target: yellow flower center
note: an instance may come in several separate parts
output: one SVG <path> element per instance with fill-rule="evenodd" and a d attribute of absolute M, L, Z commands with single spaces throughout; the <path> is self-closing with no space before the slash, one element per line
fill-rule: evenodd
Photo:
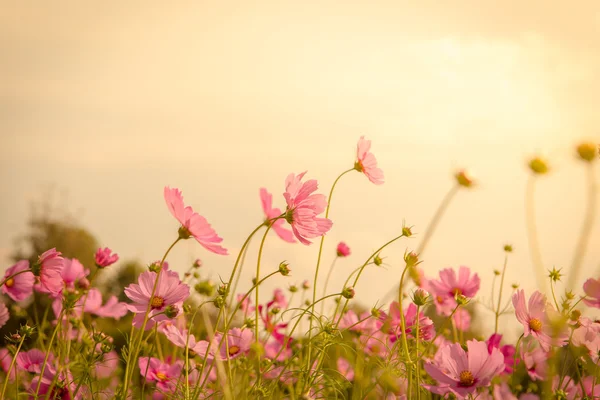
<path fill-rule="evenodd" d="M 531 330 L 537 333 L 541 331 L 542 327 L 542 323 L 539 319 L 535 318 L 534 318 L 529 321 L 529 326 Z"/>
<path fill-rule="evenodd" d="M 461 372 L 459 377 L 460 381 L 460 386 L 467 387 L 469 387 L 473 385 L 475 380 L 471 372 L 467 370 L 465 370 Z"/>
<path fill-rule="evenodd" d="M 230 347 L 228 352 L 230 356 L 233 356 L 240 352 L 240 348 L 238 346 L 234 345 Z"/>
<path fill-rule="evenodd" d="M 157 378 L 162 382 L 168 379 L 168 377 L 162 372 L 157 372 L 156 375 Z"/>
<path fill-rule="evenodd" d="M 164 304 L 164 299 L 161 297 L 157 296 L 153 296 L 151 300 L 151 307 L 156 309 L 157 308 L 161 308 Z"/>
<path fill-rule="evenodd" d="M 11 278 L 9 279 L 5 282 L 5 286 L 9 288 L 13 286 L 14 284 L 14 280 L 15 279 Z"/>
<path fill-rule="evenodd" d="M 454 288 L 452 291 L 455 296 L 458 295 L 462 295 L 462 290 L 459 288 Z"/>

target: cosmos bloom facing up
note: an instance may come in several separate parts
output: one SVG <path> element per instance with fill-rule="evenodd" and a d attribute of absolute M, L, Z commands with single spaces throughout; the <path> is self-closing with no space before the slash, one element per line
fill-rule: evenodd
<path fill-rule="evenodd" d="M 363 172 L 372 183 L 379 185 L 384 183 L 384 174 L 382 170 L 377 167 L 377 161 L 374 155 L 369 151 L 371 146 L 371 141 L 365 139 L 362 135 L 358 142 L 357 149 L 357 160 L 355 163 L 355 169 L 360 172 Z"/>
<path fill-rule="evenodd" d="M 260 194 L 261 202 L 262 206 L 266 219 L 265 223 L 269 223 L 267 221 L 281 216 L 283 214 L 279 208 L 272 208 L 272 195 L 264 188 L 260 188 Z M 280 218 L 270 223 L 271 229 L 273 229 L 278 236 L 283 240 L 289 243 L 295 243 L 294 235 L 292 231 L 289 230 L 284 227 L 284 219 Z"/>
<path fill-rule="evenodd" d="M 219 237 L 206 219 L 193 211 L 192 207 L 184 205 L 182 193 L 179 189 L 166 187 L 164 189 L 164 197 L 170 212 L 181 224 L 180 235 L 185 238 L 192 236 L 206 249 L 214 253 L 222 255 L 227 255 L 228 253 L 226 249 L 219 245 L 223 239 Z"/>
<path fill-rule="evenodd" d="M 323 194 L 312 194 L 318 189 L 318 184 L 316 180 L 309 180 L 303 183 L 302 180 L 306 172 L 297 175 L 291 173 L 286 180 L 286 192 L 283 194 L 287 204 L 285 216 L 286 221 L 292 226 L 292 231 L 301 243 L 308 245 L 312 243 L 307 239 L 322 236 L 329 231 L 332 225 L 332 221 L 326 218 L 320 218 L 316 216 L 325 211 L 328 202 Z"/>
<path fill-rule="evenodd" d="M 0 289 L 2 293 L 7 295 L 15 301 L 22 301 L 29 297 L 33 292 L 33 287 L 35 282 L 35 278 L 32 272 L 21 272 L 29 270 L 29 262 L 26 260 L 22 260 L 6 270 L 3 280 L 8 279 Z M 8 278 L 18 273 L 19 273 L 19 274 L 9 279 Z"/>

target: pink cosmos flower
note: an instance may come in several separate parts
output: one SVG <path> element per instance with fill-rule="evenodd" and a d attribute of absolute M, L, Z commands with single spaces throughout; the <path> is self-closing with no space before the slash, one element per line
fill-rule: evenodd
<path fill-rule="evenodd" d="M 278 303 L 274 300 L 268 303 L 267 303 L 266 307 L 262 305 L 259 305 L 259 314 L 263 322 L 266 331 L 270 333 L 276 340 L 281 341 L 285 340 L 285 336 L 284 332 L 288 325 L 288 323 L 279 322 L 278 324 L 276 321 L 276 315 L 271 312 L 273 306 L 279 307 Z"/>
<path fill-rule="evenodd" d="M 260 188 L 260 195 L 263 211 L 266 217 L 265 223 L 268 223 L 269 220 L 282 216 L 282 211 L 278 208 L 272 208 L 272 195 L 264 188 Z M 289 243 L 295 243 L 294 235 L 292 231 L 289 230 L 284 227 L 284 220 L 280 218 L 271 223 L 271 227 L 280 238 L 285 241 Z"/>
<path fill-rule="evenodd" d="M 17 356 L 16 362 L 21 370 L 35 373 L 39 374 L 45 358 L 45 352 L 38 349 L 33 349 L 23 352 L 22 350 Z M 48 363 L 53 362 L 54 358 L 53 354 L 51 353 L 49 354 Z"/>
<path fill-rule="evenodd" d="M 581 391 L 579 386 L 575 382 L 572 377 L 567 375 L 561 378 L 555 375 L 552 381 L 552 393 L 556 393 L 558 390 L 562 391 L 565 396 L 566 400 L 572 400 L 581 398 Z"/>
<path fill-rule="evenodd" d="M 497 334 L 492 334 L 486 342 L 488 346 L 488 354 L 492 352 L 493 348 L 500 350 L 504 357 L 505 366 L 504 373 L 508 374 L 512 373 L 515 366 L 519 363 L 520 360 L 517 356 L 515 364 L 515 359 L 514 355 L 516 351 L 514 345 L 509 345 L 499 346 L 503 335 Z"/>
<path fill-rule="evenodd" d="M 534 340 L 524 340 L 520 350 L 521 356 L 527 370 L 528 374 L 532 380 L 546 380 L 548 369 L 548 362 L 547 364 L 548 354 L 542 348 L 536 345 Z"/>
<path fill-rule="evenodd" d="M 35 283 L 35 277 L 32 272 L 29 271 L 29 262 L 26 260 L 21 260 L 14 265 L 7 269 L 2 280 L 7 280 L 1 288 L 1 292 L 7 295 L 15 301 L 22 301 L 29 297 L 33 292 L 33 287 Z M 18 273 L 19 274 L 9 279 L 6 279 Z M 26 271 L 28 272 L 21 272 Z"/>
<path fill-rule="evenodd" d="M 111 296 L 103 306 L 102 303 L 102 295 L 99 289 L 93 288 L 88 291 L 87 298 L 85 301 L 85 309 L 84 311 L 101 317 L 119 319 L 127 314 L 128 309 L 127 304 L 123 302 L 119 302 L 116 296 Z M 77 303 L 80 308 L 83 303 L 83 299 Z"/>
<path fill-rule="evenodd" d="M 585 298 L 583 301 L 590 307 L 600 308 L 600 279 L 596 280 L 590 278 L 584 283 L 583 288 L 585 293 L 588 298 Z"/>
<path fill-rule="evenodd" d="M 95 263 L 98 268 L 104 268 L 109 266 L 113 264 L 119 260 L 119 257 L 117 253 L 112 254 L 112 250 L 107 247 L 103 249 L 99 248 L 95 254 Z"/>
<path fill-rule="evenodd" d="M 453 317 L 453 321 L 456 327 L 460 331 L 465 332 L 469 330 L 471 320 L 471 316 L 467 310 L 463 308 L 458 308 Z"/>
<path fill-rule="evenodd" d="M 575 346 L 582 346 L 586 348 L 590 356 L 595 363 L 599 362 L 600 350 L 600 322 L 596 322 L 584 317 L 580 317 L 578 321 L 579 327 L 574 330 L 572 336 L 572 344 Z"/>
<path fill-rule="evenodd" d="M 61 291 L 63 287 L 60 273 L 63 267 L 63 258 L 60 252 L 53 248 L 48 250 L 38 257 L 38 262 L 33 266 L 34 275 L 39 276 L 39 286 L 36 286 L 36 290 L 43 293 L 57 294 Z"/>
<path fill-rule="evenodd" d="M 539 341 L 544 351 L 549 351 L 552 346 L 562 346 L 568 341 L 568 334 L 566 330 L 559 328 L 557 333 L 558 313 L 546 300 L 546 296 L 537 291 L 533 293 L 529 300 L 528 305 L 525 304 L 525 297 L 524 290 L 520 289 L 513 295 L 512 300 L 517 319 L 524 327 L 524 337 L 531 335 Z"/>
<path fill-rule="evenodd" d="M 78 282 L 89 275 L 89 270 L 84 268 L 80 261 L 76 259 L 71 259 L 65 258 L 63 261 L 63 267 L 61 270 L 60 274 L 65 288 L 69 289 L 73 289 Z"/>
<path fill-rule="evenodd" d="M 474 297 L 478 291 L 480 286 L 480 280 L 476 272 L 472 277 L 469 267 L 461 266 L 458 272 L 458 277 L 453 269 L 450 268 L 444 269 L 439 272 L 440 280 L 429 280 L 428 284 L 430 288 L 434 293 L 434 298 L 440 297 L 442 301 L 440 303 L 446 302 L 446 304 L 451 304 L 450 311 L 456 306 L 455 297 L 457 295 L 462 295 L 468 298 Z M 448 308 L 444 308 L 444 312 L 447 312 Z"/>
<path fill-rule="evenodd" d="M 360 172 L 363 172 L 372 183 L 379 185 L 384 183 L 384 174 L 382 170 L 377 167 L 377 161 L 374 155 L 369 151 L 371 146 L 371 141 L 364 139 L 364 136 L 361 136 L 358 142 L 357 149 L 357 160 L 355 163 L 355 169 Z"/>
<path fill-rule="evenodd" d="M 399 306 L 399 303 L 394 301 L 390 304 L 389 317 L 384 316 L 384 321 L 388 322 L 390 327 L 389 334 L 393 335 L 392 341 L 399 339 L 401 335 L 401 318 Z M 427 341 L 431 340 L 435 335 L 435 329 L 432 320 L 424 315 L 422 312 L 419 312 L 419 339 Z M 417 318 L 417 308 L 414 303 L 410 303 L 406 310 L 404 315 L 405 319 L 406 333 L 408 337 L 416 337 L 415 333 Z"/>
<path fill-rule="evenodd" d="M 280 361 L 284 361 L 290 359 L 292 355 L 292 351 L 291 347 L 293 338 L 287 336 L 282 340 L 278 340 L 271 337 L 264 345 L 265 353 L 265 357 L 269 359 Z"/>
<path fill-rule="evenodd" d="M 326 218 L 320 218 L 316 216 L 325 211 L 327 205 L 327 201 L 324 195 L 312 193 L 318 189 L 318 184 L 316 180 L 309 180 L 303 183 L 301 181 L 306 172 L 296 175 L 291 173 L 286 180 L 286 192 L 283 194 L 287 204 L 285 219 L 292 226 L 292 230 L 297 239 L 302 243 L 309 246 L 311 243 L 308 239 L 322 236 L 329 231 L 332 225 L 332 221 Z"/>
<path fill-rule="evenodd" d="M 138 363 L 141 375 L 146 378 L 147 381 L 156 382 L 157 389 L 164 391 L 171 392 L 175 390 L 177 382 L 182 373 L 183 363 L 182 361 L 178 361 L 172 364 L 163 363 L 157 358 L 140 357 Z"/>
<path fill-rule="evenodd" d="M 68 370 L 58 373 L 54 365 L 48 364 L 45 368 L 42 376 L 35 376 L 31 382 L 30 389 L 31 394 L 36 393 L 38 382 L 41 379 L 39 394 L 41 398 L 72 400 L 84 398 L 81 390 L 74 398 L 72 395 L 76 388 L 71 372 Z"/>
<path fill-rule="evenodd" d="M 101 355 L 99 360 L 95 364 L 93 371 L 93 376 L 99 379 L 105 379 L 111 377 L 117 370 L 119 362 L 119 357 L 117 353 L 113 350 L 108 353 Z"/>
<path fill-rule="evenodd" d="M 353 381 L 354 377 L 354 370 L 349 362 L 345 358 L 339 357 L 337 360 L 337 369 L 342 376 L 349 381 Z"/>
<path fill-rule="evenodd" d="M 226 249 L 219 245 L 223 239 L 219 237 L 206 219 L 193 211 L 192 207 L 184 205 L 182 193 L 179 189 L 172 189 L 167 186 L 164 189 L 164 197 L 171 214 L 181 223 L 180 234 L 186 237 L 192 236 L 206 249 L 214 253 L 222 255 L 227 255 L 228 253 Z"/>
<path fill-rule="evenodd" d="M 0 328 L 5 325 L 8 320 L 9 320 L 10 316 L 8 309 L 3 302 L 0 302 Z"/>
<path fill-rule="evenodd" d="M 246 296 L 246 294 L 240 293 L 236 296 L 237 301 L 240 305 L 241 306 L 239 308 L 243 311 L 245 316 L 249 313 L 254 311 L 254 307 L 251 305 L 251 301 L 250 296 Z"/>
<path fill-rule="evenodd" d="M 183 329 L 181 330 L 174 325 L 170 324 L 165 327 L 163 332 L 167 338 L 171 342 L 178 347 L 185 349 L 187 342 L 188 352 L 198 354 L 204 356 L 208 347 L 208 342 L 204 341 L 198 342 L 194 336 L 189 334 L 187 329 Z M 211 353 L 214 353 L 213 349 L 211 349 Z"/>
<path fill-rule="evenodd" d="M 368 334 L 380 329 L 383 325 L 383 321 L 372 317 L 370 312 L 366 311 L 362 313 L 358 316 L 353 310 L 348 310 L 343 316 L 340 322 L 339 327 L 341 329 L 347 329 L 363 334 Z"/>
<path fill-rule="evenodd" d="M 346 257 L 350 255 L 351 253 L 350 249 L 344 242 L 340 242 L 337 247 L 336 252 L 336 253 L 338 257 Z"/>
<path fill-rule="evenodd" d="M 485 342 L 472 340 L 467 342 L 467 353 L 458 343 L 454 343 L 438 350 L 433 361 L 425 363 L 425 369 L 433 379 L 437 381 L 439 385 L 422 385 L 433 393 L 445 395 L 449 392 L 454 393 L 459 399 L 463 399 L 472 394 L 480 387 L 486 387 L 490 385 L 491 379 L 503 371 L 505 367 L 503 355 L 495 348 L 489 353 Z"/>
<path fill-rule="evenodd" d="M 124 291 L 127 297 L 134 302 L 127 305 L 128 310 L 137 314 L 134 318 L 134 325 L 141 325 L 145 314 L 150 304 L 150 311 L 149 318 L 153 318 L 157 321 L 162 321 L 169 318 L 164 314 L 156 315 L 163 312 L 165 308 L 171 305 L 177 306 L 181 308 L 183 302 L 189 295 L 190 290 L 188 285 L 181 282 L 177 273 L 173 271 L 162 271 L 158 279 L 155 293 L 152 297 L 152 292 L 156 278 L 156 272 L 145 271 L 138 277 L 138 284 L 130 284 Z"/>
<path fill-rule="evenodd" d="M 596 399 L 600 397 L 600 382 L 593 376 L 588 376 L 583 379 L 583 385 L 585 392 L 584 396 L 587 396 L 591 399 Z"/>
<path fill-rule="evenodd" d="M 11 352 L 7 349 L 5 348 L 1 348 L 0 351 L 0 366 L 1 370 L 3 370 L 5 374 L 9 371 L 12 360 L 13 357 Z M 13 368 L 10 373 L 9 380 L 12 381 L 15 379 L 16 375 L 16 368 L 13 367 Z"/>
<path fill-rule="evenodd" d="M 251 329 L 247 329 L 233 328 L 226 334 L 226 338 L 221 345 L 219 352 L 219 357 L 223 360 L 234 359 L 245 354 L 250 350 L 250 346 L 254 341 L 254 336 Z M 214 338 L 214 343 L 218 344 L 221 341 L 223 334 L 217 331 Z"/>

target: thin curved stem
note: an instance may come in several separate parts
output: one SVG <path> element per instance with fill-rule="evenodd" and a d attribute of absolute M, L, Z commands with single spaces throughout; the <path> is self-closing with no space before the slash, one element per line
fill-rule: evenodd
<path fill-rule="evenodd" d="M 14 355 L 12 359 L 8 370 L 6 373 L 6 379 L 3 385 L 2 391 L 0 396 L 0 400 L 6 398 L 4 397 L 9 379 L 11 371 L 13 370 L 16 359 L 23 344 L 26 337 L 26 335 L 22 335 L 21 339 Z M 17 373 L 16 372 L 15 375 L 15 379 L 17 375 Z M 41 377 L 40 375 L 40 379 L 41 381 Z"/>
<path fill-rule="evenodd" d="M 31 272 L 32 273 L 31 269 L 27 269 L 25 270 L 19 271 L 9 276 L 2 280 L 1 284 L 0 282 L 0 287 L 1 287 L 7 282 L 15 277 L 19 275 L 27 272 Z"/>
<path fill-rule="evenodd" d="M 258 347 L 259 339 L 259 285 L 257 284 L 255 290 L 255 343 Z M 273 224 L 269 224 L 265 232 L 261 241 L 258 253 L 256 271 L 256 279 L 255 277 L 257 283 L 260 281 L 260 267 L 264 245 L 266 240 L 267 235 L 272 225 Z M 256 359 L 256 364 L 257 382 L 260 382 L 261 378 L 260 369 L 260 359 Z M 228 334 L 224 331 L 224 337 Z"/>
<path fill-rule="evenodd" d="M 62 318 L 64 314 L 64 305 L 58 316 L 57 320 L 57 324 L 54 330 L 49 343 L 41 369 L 40 373 L 40 377 L 38 380 L 35 395 L 37 399 L 41 385 L 43 375 L 47 364 L 54 340 L 58 331 L 58 330 L 62 323 Z"/>
<path fill-rule="evenodd" d="M 494 333 L 498 333 L 498 324 L 499 320 L 501 303 L 503 287 L 505 276 L 505 271 L 507 266 L 508 256 L 509 255 L 505 255 L 505 259 L 501 277 L 501 281 L 499 290 L 498 299 L 497 309 L 495 311 L 495 328 Z"/>
<path fill-rule="evenodd" d="M 545 293 L 547 288 L 544 273 L 544 269 L 538 239 L 535 214 L 534 192 L 535 192 L 535 175 L 530 175 L 527 181 L 525 197 L 525 211 L 528 241 L 529 245 L 530 253 L 538 286 L 541 291 Z"/>
<path fill-rule="evenodd" d="M 597 186 L 595 180 L 593 163 L 589 163 L 587 171 L 588 185 L 587 207 L 579 238 L 571 264 L 571 272 L 570 272 L 567 284 L 567 289 L 572 289 L 577 282 L 582 264 L 584 258 L 594 222 L 597 206 Z"/>

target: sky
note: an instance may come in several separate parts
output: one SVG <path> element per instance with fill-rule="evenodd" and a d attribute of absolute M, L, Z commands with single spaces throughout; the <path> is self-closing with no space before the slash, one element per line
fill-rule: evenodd
<path fill-rule="evenodd" d="M 261 186 L 274 193 L 274 203 L 283 208 L 284 180 L 289 173 L 308 171 L 307 177 L 319 179 L 320 192 L 327 193 L 338 174 L 354 165 L 357 138 L 365 134 L 386 176 L 386 184 L 376 187 L 357 172 L 343 177 L 335 191 L 330 216 L 335 224 L 326 238 L 323 265 L 328 269 L 339 241 L 346 241 L 353 255 L 337 263 L 331 287 L 340 289 L 348 273 L 366 260 L 374 249 L 398 234 L 403 223 L 413 226 L 414 238 L 398 242 L 383 253 L 385 268 L 368 267 L 356 288 L 358 302 L 369 308 L 399 280 L 404 250 L 416 248 L 435 209 L 452 185 L 455 170 L 467 167 L 477 179 L 477 189 L 459 192 L 428 246 L 422 266 L 429 277 L 446 267 L 468 266 L 482 278 L 481 302 L 488 302 L 493 270 L 503 266 L 503 245 L 510 242 L 515 249 L 508 262 L 507 279 L 531 292 L 535 285 L 526 238 L 524 200 L 528 157 L 544 153 L 553 170 L 536 185 L 536 216 L 545 267 L 569 268 L 584 215 L 587 190 L 584 165 L 573 157 L 575 145 L 583 141 L 600 142 L 598 103 L 600 92 L 600 5 L 594 1 L 553 4 L 542 2 L 423 1 L 339 2 L 242 1 L 53 3 L 0 0 L 0 178 L 3 183 L 0 204 L 0 270 L 10 266 L 8 258 L 15 237 L 23 233 L 31 202 L 50 196 L 65 207 L 106 246 L 113 248 L 124 259 L 136 258 L 145 263 L 159 259 L 175 237 L 178 226 L 167 210 L 162 197 L 164 185 L 181 188 L 186 202 L 209 220 L 232 255 L 227 258 L 209 254 L 191 240 L 177 246 L 168 259 L 174 268 L 183 272 L 197 256 L 204 260 L 203 275 L 228 278 L 239 247 L 262 218 L 258 191 Z M 262 271 L 272 272 L 283 259 L 289 261 L 293 276 L 273 279 L 262 293 L 313 277 L 318 246 L 287 245 L 271 234 L 266 242 Z M 598 213 L 583 268 L 588 276 L 600 274 L 600 217 Z M 254 274 L 258 243 L 254 240 L 241 278 L 247 283 Z"/>

